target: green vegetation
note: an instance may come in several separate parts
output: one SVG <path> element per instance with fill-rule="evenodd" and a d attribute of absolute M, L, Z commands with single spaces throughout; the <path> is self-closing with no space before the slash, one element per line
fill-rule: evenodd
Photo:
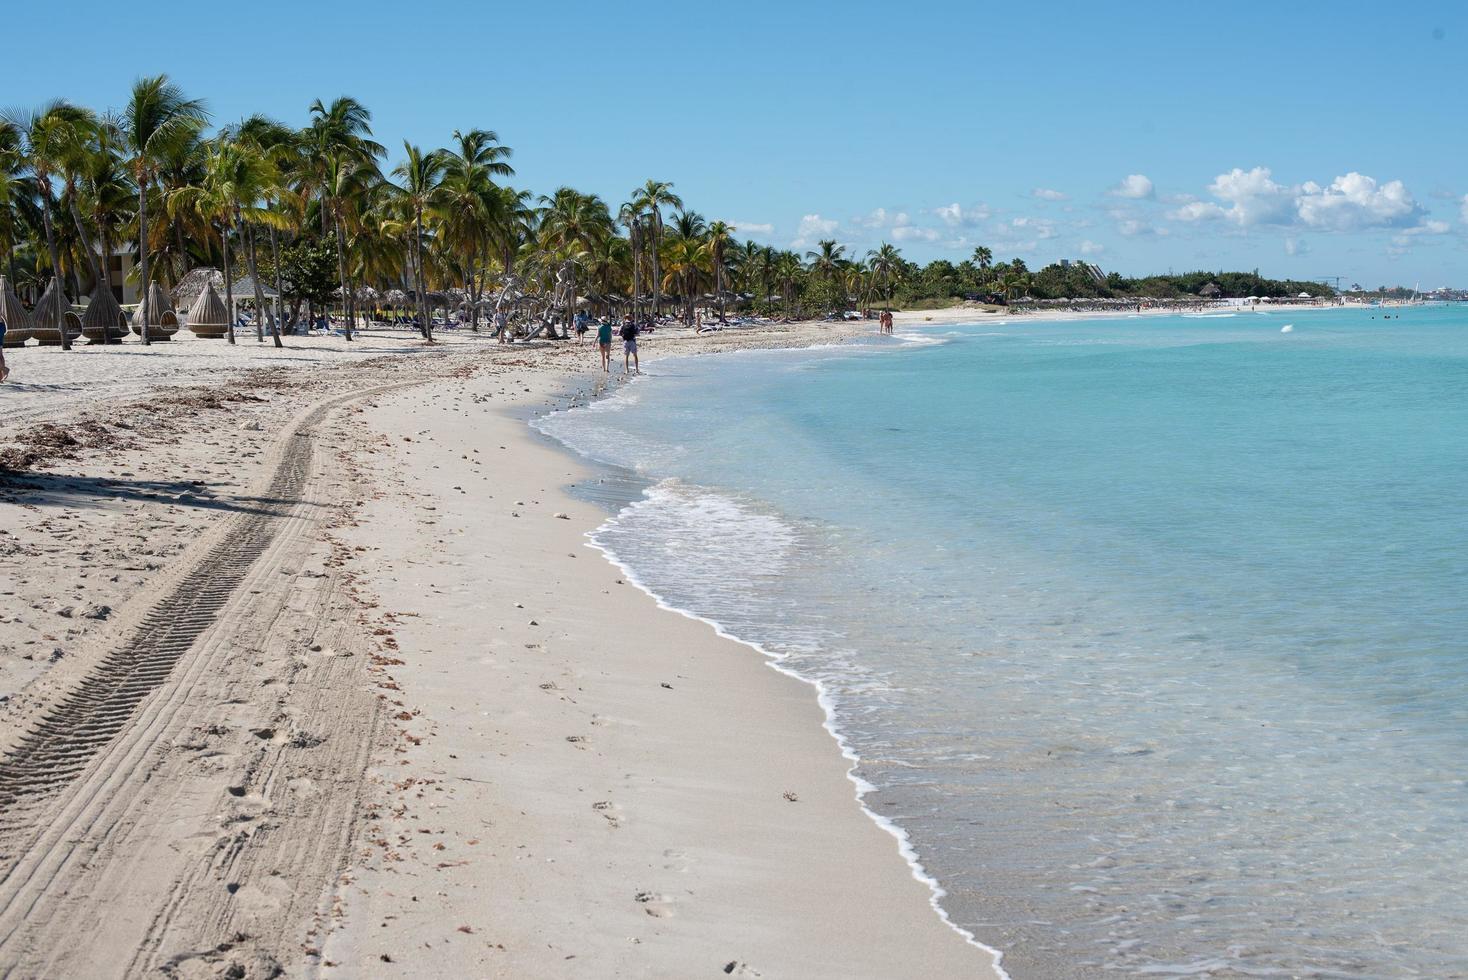
<path fill-rule="evenodd" d="M 694 320 L 700 308 L 788 317 L 826 316 L 880 306 L 936 308 L 960 302 L 1066 298 L 1187 298 L 1216 283 L 1222 297 L 1328 295 L 1319 283 L 1268 280 L 1255 273 L 1200 272 L 1132 279 L 1113 274 L 1102 278 L 1081 263 L 1052 264 L 1033 273 L 1020 258 L 997 262 L 985 246 L 957 263 L 942 259 L 917 266 L 886 242 L 862 255 L 828 239 L 801 253 L 737 239 L 739 228 L 699 215 L 664 180 L 647 180 L 615 208 L 597 196 L 564 186 L 541 196 L 512 186 L 511 151 L 491 129 L 458 130 L 443 149 L 404 144 L 395 161 L 373 137 L 371 112 L 351 97 L 312 103 L 307 126 L 297 129 L 258 115 L 211 130 L 206 104 L 188 97 L 163 75 L 137 81 L 120 111 L 101 113 L 59 101 L 0 119 L 0 238 L 8 274 L 20 293 L 34 299 L 54 276 L 72 299 L 109 285 L 107 256 L 115 245 L 134 253 L 133 276 L 171 288 L 194 268 L 224 269 L 228 291 L 238 271 L 249 272 L 257 287 L 251 300 L 264 309 L 258 284 L 268 282 L 291 303 L 287 327 L 302 315 L 339 305 L 348 328 L 399 290 L 429 340 L 433 307 L 466 309 L 476 327 L 483 309 L 511 291 L 524 308 L 562 320 L 580 305 L 615 314 L 632 308 Z M 282 324 L 268 323 L 278 345 Z"/>

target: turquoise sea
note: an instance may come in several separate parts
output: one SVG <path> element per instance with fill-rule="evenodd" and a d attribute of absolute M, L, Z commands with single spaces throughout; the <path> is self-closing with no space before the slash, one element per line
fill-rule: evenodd
<path fill-rule="evenodd" d="M 1013 977 L 1101 976 L 1468 977 L 1468 309 L 1414 308 L 1295 311 L 932 327 L 832 348 L 670 359 L 592 404 L 539 419 L 537 427 L 602 464 L 607 485 L 629 488 L 594 539 L 665 603 L 713 621 L 819 687 L 835 730 L 855 756 L 866 807 L 906 833 L 953 923 L 1001 951 Z"/>

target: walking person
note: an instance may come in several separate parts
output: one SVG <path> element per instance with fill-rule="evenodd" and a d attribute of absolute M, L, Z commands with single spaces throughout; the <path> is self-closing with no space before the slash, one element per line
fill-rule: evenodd
<path fill-rule="evenodd" d="M 625 321 L 620 332 L 624 345 L 624 374 L 640 373 L 640 364 L 638 360 L 637 345 L 637 338 L 640 332 L 639 328 L 630 316 Z"/>
<path fill-rule="evenodd" d="M 507 342 L 506 336 L 508 321 L 507 315 L 501 310 L 495 313 L 494 318 L 495 329 L 499 343 L 503 344 Z"/>
<path fill-rule="evenodd" d="M 0 383 L 4 383 L 10 373 L 3 354 L 3 342 L 7 327 L 6 322 L 0 318 Z"/>
<path fill-rule="evenodd" d="M 608 320 L 599 322 L 597 336 L 603 372 L 609 373 L 613 327 L 609 318 Z"/>

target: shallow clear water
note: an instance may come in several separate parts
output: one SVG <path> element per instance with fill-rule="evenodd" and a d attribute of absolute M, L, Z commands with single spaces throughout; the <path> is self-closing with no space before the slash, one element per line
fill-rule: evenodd
<path fill-rule="evenodd" d="M 852 347 L 666 360 L 611 398 L 536 423 L 575 449 L 653 481 L 597 533 L 597 539 L 667 603 L 716 621 L 824 687 L 838 727 L 875 788 L 865 802 L 906 829 L 925 867 L 942 882 L 951 919 L 1003 951 L 1013 975 L 1468 976 L 1468 310 L 1411 307 L 1392 320 L 1361 310 L 944 327 Z"/>

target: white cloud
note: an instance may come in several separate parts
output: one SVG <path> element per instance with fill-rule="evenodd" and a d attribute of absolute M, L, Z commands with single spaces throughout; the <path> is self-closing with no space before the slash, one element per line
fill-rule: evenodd
<path fill-rule="evenodd" d="M 1345 231 L 1371 227 L 1408 227 L 1417 223 L 1424 213 L 1399 179 L 1380 184 L 1373 178 L 1353 171 L 1337 178 L 1326 188 L 1309 181 L 1303 185 L 1296 203 L 1298 218 L 1308 226 L 1332 230 Z"/>
<path fill-rule="evenodd" d="M 773 234 L 774 230 L 773 224 L 756 222 L 734 221 L 729 223 L 737 233 L 749 235 L 761 235 L 768 236 Z"/>
<path fill-rule="evenodd" d="M 1236 168 L 1215 178 L 1208 188 L 1212 195 L 1229 203 L 1230 207 L 1219 209 L 1227 219 L 1243 227 L 1264 223 L 1287 223 L 1293 209 L 1296 190 L 1275 182 L 1270 169 L 1257 166 L 1248 171 Z"/>
<path fill-rule="evenodd" d="M 869 228 L 877 228 L 884 227 L 888 221 L 888 213 L 884 208 L 878 207 L 864 216 L 853 219 L 853 223 L 859 226 Z"/>
<path fill-rule="evenodd" d="M 972 227 L 991 216 L 991 210 L 985 205 L 981 204 L 966 208 L 956 202 L 951 204 L 934 208 L 931 213 L 938 217 L 949 227 Z"/>
<path fill-rule="evenodd" d="M 1212 202 L 1192 201 L 1166 214 L 1170 219 L 1188 222 L 1198 222 L 1225 218 L 1229 216 L 1229 212 L 1217 204 Z"/>
<path fill-rule="evenodd" d="M 1152 181 L 1143 174 L 1131 174 L 1120 180 L 1122 181 L 1108 192 L 1113 196 L 1130 199 L 1149 199 L 1155 197 L 1155 189 Z"/>
<path fill-rule="evenodd" d="M 1292 256 L 1303 255 L 1310 251 L 1308 243 L 1300 239 L 1291 237 L 1284 240 L 1284 250 L 1287 255 Z"/>
<path fill-rule="evenodd" d="M 1058 190 L 1047 188 L 1037 188 L 1032 189 L 1031 196 L 1037 199 L 1047 201 L 1061 201 L 1068 200 L 1068 195 Z"/>
<path fill-rule="evenodd" d="M 1189 223 L 1224 220 L 1244 228 L 1261 225 L 1294 226 L 1325 231 L 1350 231 L 1371 228 L 1410 228 L 1422 225 L 1425 213 L 1398 179 L 1381 185 L 1373 178 L 1354 172 L 1338 177 L 1326 187 L 1311 181 L 1298 185 L 1287 185 L 1275 181 L 1270 168 L 1257 166 L 1249 170 L 1235 168 L 1217 176 L 1207 189 L 1216 201 L 1188 201 L 1168 213 L 1168 218 Z"/>
<path fill-rule="evenodd" d="M 939 232 L 935 229 L 918 227 L 908 224 L 895 226 L 892 230 L 892 237 L 897 242 L 920 241 L 930 242 L 939 239 Z"/>
<path fill-rule="evenodd" d="M 824 218 L 818 213 L 804 215 L 799 224 L 796 237 L 791 243 L 792 248 L 803 247 L 821 239 L 829 237 L 835 232 L 839 225 L 837 220 Z"/>
<path fill-rule="evenodd" d="M 1468 224 L 1468 195 L 1464 195 L 1461 202 L 1461 208 L 1460 217 L 1465 224 Z"/>
<path fill-rule="evenodd" d="M 1031 234 L 1042 240 L 1055 237 L 1056 233 L 1054 221 L 1023 216 L 1015 218 L 1011 221 L 1011 228 L 1026 234 Z"/>
<path fill-rule="evenodd" d="M 1105 247 L 1088 239 L 1080 242 L 1079 246 L 1079 250 L 1082 255 L 1098 255 L 1104 252 Z"/>
<path fill-rule="evenodd" d="M 1402 234 L 1409 236 L 1426 235 L 1444 235 L 1450 233 L 1451 227 L 1448 222 L 1434 219 L 1425 219 L 1418 225 L 1404 230 Z"/>
<path fill-rule="evenodd" d="M 1147 222 L 1133 218 L 1129 218 L 1120 221 L 1117 229 L 1120 234 L 1127 237 L 1138 237 L 1159 234 L 1159 229 Z"/>

